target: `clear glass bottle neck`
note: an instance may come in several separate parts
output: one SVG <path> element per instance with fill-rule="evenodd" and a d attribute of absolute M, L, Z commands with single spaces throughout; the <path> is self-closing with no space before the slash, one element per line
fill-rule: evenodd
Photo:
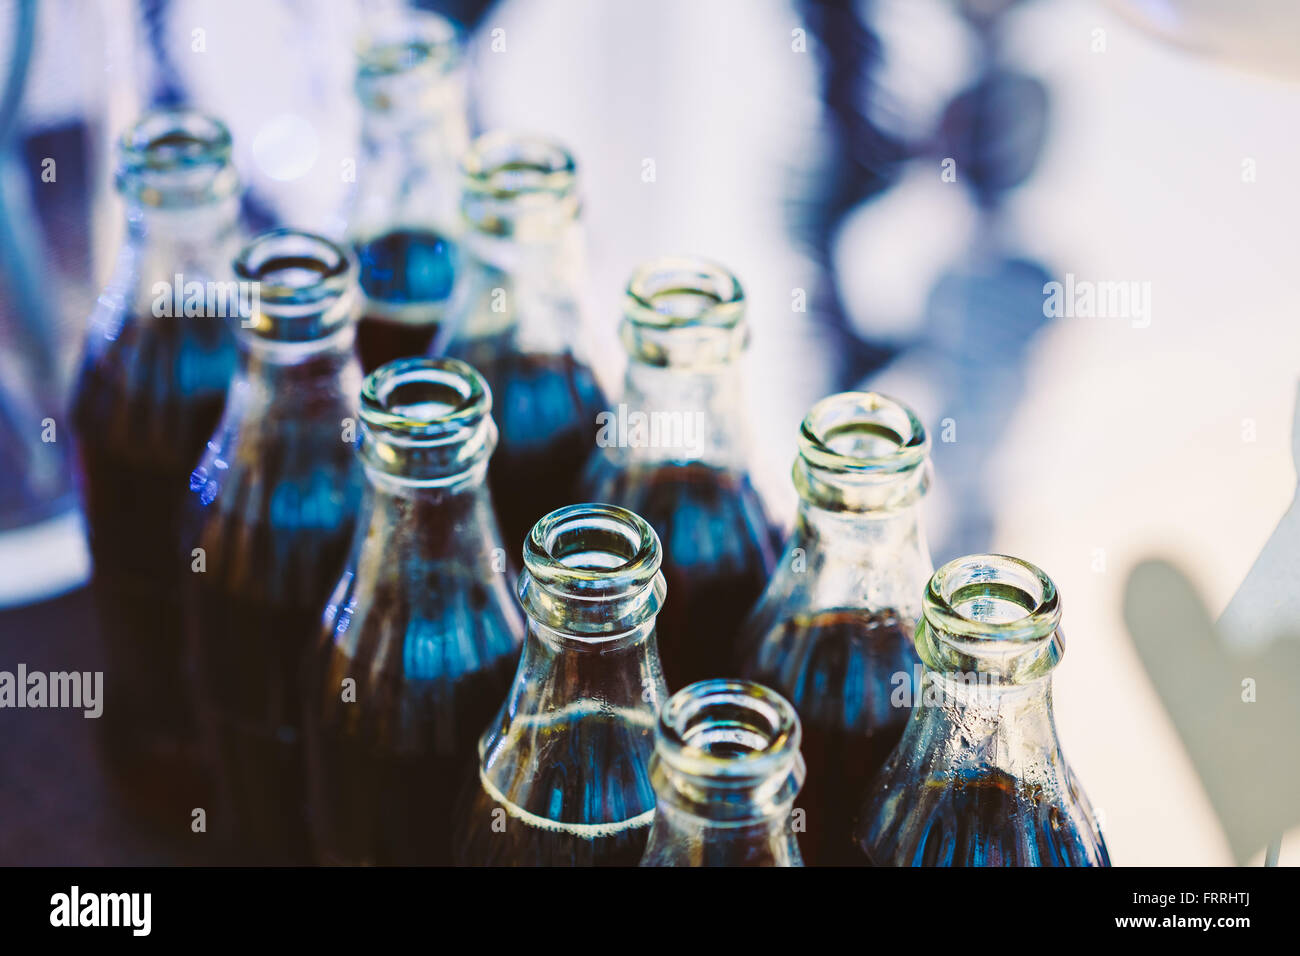
<path fill-rule="evenodd" d="M 519 594 L 529 624 L 518 670 L 498 724 L 485 739 L 488 748 L 511 735 L 511 725 L 572 720 L 603 714 L 648 737 L 666 693 L 655 638 L 655 618 L 664 599 L 665 581 L 659 569 L 663 555 L 653 528 L 632 512 L 609 505 L 588 504 L 563 507 L 538 521 L 525 543 Z M 484 775 L 514 772 L 485 765 Z M 506 793 L 505 781 L 490 781 Z"/>
<path fill-rule="evenodd" d="M 926 590 L 923 616 L 916 632 L 916 647 L 927 672 L 917 705 L 923 707 L 921 730 L 937 738 L 961 743 L 963 763 L 978 762 L 1028 780 L 1058 778 L 1064 766 L 1052 716 L 1051 672 L 1063 655 L 1059 599 L 1054 585 L 1040 570 L 1020 560 L 1000 555 L 982 555 L 957 559 L 937 571 Z"/>
<path fill-rule="evenodd" d="M 629 463 L 698 462 L 718 468 L 741 471 L 747 463 L 748 420 L 745 411 L 742 369 L 731 363 L 704 371 L 654 366 L 633 360 L 626 370 L 622 400 L 611 411 L 609 445 L 620 451 Z"/>
<path fill-rule="evenodd" d="M 743 291 L 735 277 L 721 266 L 700 258 L 669 257 L 644 263 L 630 278 L 625 294 L 620 336 L 629 357 L 622 402 L 616 409 L 617 434 L 605 434 L 602 444 L 633 462 L 696 462 L 738 471 L 745 468 L 747 432 L 741 361 L 748 341 Z"/>
<path fill-rule="evenodd" d="M 249 385 L 253 400 L 274 406 L 274 413 L 285 416 L 321 414 L 341 408 L 355 408 L 362 379 L 352 348 L 359 305 L 355 262 L 347 251 L 323 237 L 295 230 L 279 229 L 260 234 L 243 249 L 234 264 L 235 278 L 250 289 L 250 297 L 237 321 L 242 377 Z M 346 422 L 339 421 L 341 439 Z"/>
<path fill-rule="evenodd" d="M 172 257 L 197 255 L 216 262 L 218 253 L 228 249 L 239 232 L 239 198 L 233 195 L 185 206 L 153 206 L 128 200 L 126 214 L 128 241 L 138 246 Z M 220 263 L 222 273 L 228 271 L 230 255 Z"/>
<path fill-rule="evenodd" d="M 489 460 L 497 444 L 497 429 L 491 416 L 492 398 L 490 388 L 476 369 L 456 359 L 407 358 L 388 363 L 367 377 L 361 392 L 361 440 L 357 452 L 379 500 L 406 499 L 416 510 L 435 509 L 458 502 L 465 507 L 470 496 L 486 499 L 484 480 Z"/>
<path fill-rule="evenodd" d="M 651 770 L 657 799 L 656 818 L 645 862 L 695 864 L 710 863 L 796 865 L 801 861 L 790 825 L 791 810 L 804 778 L 804 764 L 799 752 L 800 724 L 792 706 L 772 690 L 749 681 L 715 680 L 693 684 L 675 694 L 662 711 L 656 730 L 656 748 Z"/>
<path fill-rule="evenodd" d="M 528 637 L 512 698 L 531 709 L 557 707 L 581 698 L 599 701 L 654 717 L 664 692 L 653 625 L 667 588 L 660 570 L 661 552 L 657 536 L 645 521 L 627 510 L 606 505 L 573 505 L 553 512 L 537 524 L 525 543 L 519 595 L 528 620 Z"/>

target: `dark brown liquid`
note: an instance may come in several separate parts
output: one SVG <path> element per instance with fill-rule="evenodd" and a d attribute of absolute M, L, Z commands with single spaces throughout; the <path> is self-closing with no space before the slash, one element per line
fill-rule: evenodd
<path fill-rule="evenodd" d="M 443 324 L 446 306 L 453 290 L 458 254 L 455 244 L 440 234 L 424 230 L 398 229 L 357 244 L 356 251 L 360 268 L 359 281 L 368 305 L 357 327 L 355 347 L 365 374 L 395 359 L 428 354 Z"/>
<path fill-rule="evenodd" d="M 190 473 L 221 414 L 235 350 L 223 321 L 214 318 L 126 319 L 113 342 L 92 342 L 74 397 L 72 413 L 78 443 L 79 481 L 94 567 L 93 586 L 106 659 L 106 704 L 99 728 L 116 781 L 123 789 L 127 804 L 164 827 L 188 828 L 191 810 L 207 802 L 208 785 L 203 770 L 188 683 L 180 595 L 189 560 L 182 553 L 181 521 Z"/>
<path fill-rule="evenodd" d="M 230 836 L 237 859 L 254 863 L 302 863 L 308 859 L 304 769 L 300 730 L 302 713 L 301 686 L 303 657 L 319 631 L 322 611 L 342 569 L 361 492 L 353 454 L 330 427 L 324 434 L 282 427 L 244 452 L 245 456 L 207 484 L 196 470 L 192 538 L 206 554 L 206 571 L 189 575 L 188 625 L 195 642 L 205 735 L 217 764 L 224 803 L 211 827 Z M 322 457 L 306 477 L 293 456 L 319 453 Z"/>
<path fill-rule="evenodd" d="M 358 322 L 356 334 L 355 347 L 364 372 L 368 373 L 398 358 L 428 355 L 440 329 L 440 321 L 414 323 L 392 318 L 381 314 L 365 314 Z"/>
<path fill-rule="evenodd" d="M 891 705 L 891 697 L 902 678 L 910 688 L 919 661 L 912 646 L 911 627 L 903 624 L 895 611 L 843 608 L 792 617 L 772 630 L 746 675 L 785 694 L 799 713 L 803 732 L 801 749 L 808 770 L 805 785 L 795 805 L 805 811 L 805 830 L 800 835 L 800 848 L 808 865 L 846 865 L 858 862 L 852 839 L 853 822 L 871 781 L 900 738 L 911 710 Z"/>
<path fill-rule="evenodd" d="M 569 355 L 537 355 L 512 353 L 501 339 L 470 340 L 452 352 L 482 372 L 493 393 L 493 417 L 499 429 L 499 443 L 489 466 L 488 480 L 507 553 L 516 561 L 522 553 L 523 542 L 536 522 L 553 510 L 582 500 L 579 493 L 580 475 L 595 446 L 596 416 L 605 403 L 591 370 Z"/>
<path fill-rule="evenodd" d="M 524 812 L 489 792 L 477 774 L 472 780 L 458 812 L 455 859 L 458 865 L 519 866 L 634 866 L 639 863 L 649 834 L 654 800 L 647 764 L 651 744 L 649 728 L 595 711 L 577 717 L 564 713 L 527 734 L 498 745 L 493 764 L 514 768 L 517 785 L 528 789 L 528 806 L 546 809 L 545 815 Z"/>
<path fill-rule="evenodd" d="M 514 675 L 523 624 L 503 574 L 481 583 L 436 564 L 415 571 L 404 584 L 389 581 L 376 588 L 366 607 L 353 606 L 357 598 L 350 581 L 327 612 L 322 643 L 315 654 L 307 719 L 307 739 L 312 768 L 312 814 L 318 860 L 329 864 L 449 865 L 455 796 L 476 765 L 478 737 L 490 722 Z M 350 676 L 357 686 L 351 702 L 343 699 L 342 684 Z"/>
<path fill-rule="evenodd" d="M 697 680 L 735 676 L 736 639 L 742 623 L 767 584 L 775 559 L 775 546 L 758 496 L 748 478 L 698 463 L 620 469 L 597 459 L 587 484 L 590 499 L 620 505 L 642 516 L 654 527 L 663 547 L 663 569 L 668 593 L 656 627 L 661 660 L 669 689 L 675 691 Z"/>
<path fill-rule="evenodd" d="M 1046 799 L 1038 788 L 1027 786 L 1003 771 L 995 768 L 976 772 L 960 772 L 947 777 L 914 782 L 916 797 L 904 813 L 873 818 L 875 825 L 869 827 L 860 844 L 861 859 L 872 865 L 927 866 L 1110 866 L 1105 846 L 1090 829 L 1083 828 L 1057 804 Z"/>

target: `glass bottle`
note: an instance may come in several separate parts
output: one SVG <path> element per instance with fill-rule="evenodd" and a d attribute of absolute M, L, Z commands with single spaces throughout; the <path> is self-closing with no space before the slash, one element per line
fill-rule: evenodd
<path fill-rule="evenodd" d="M 801 724 L 792 705 L 773 690 L 751 681 L 714 680 L 695 683 L 671 696 L 656 727 L 656 746 L 650 769 L 657 799 L 655 817 L 641 866 L 802 866 L 799 844 L 791 826 L 791 809 L 806 772 L 799 750 Z"/>
<path fill-rule="evenodd" d="M 320 628 L 321 612 L 343 567 L 365 481 L 352 447 L 361 374 L 352 350 L 357 298 L 355 266 L 345 250 L 323 238 L 294 230 L 275 230 L 258 236 L 241 251 L 234 273 L 258 295 L 239 330 L 240 364 L 223 416 L 190 480 L 187 623 L 196 657 L 198 694 L 206 736 L 212 747 L 224 800 L 223 819 L 209 825 L 228 832 L 242 858 L 264 862 L 300 862 L 307 854 L 301 738 L 301 661 Z"/>
<path fill-rule="evenodd" d="M 573 158 L 563 147 L 548 140 L 496 131 L 479 137 L 464 158 L 462 207 L 468 228 L 466 262 L 462 270 L 449 352 L 480 370 L 491 387 L 501 441 L 489 467 L 489 483 L 507 547 L 514 555 L 540 517 L 576 499 L 580 473 L 595 444 L 595 418 L 605 401 L 595 378 L 581 354 L 581 237 L 577 172 Z"/>
<path fill-rule="evenodd" d="M 180 590 L 185 569 L 177 561 L 188 478 L 222 412 L 237 353 L 229 320 L 236 314 L 222 284 L 240 239 L 238 181 L 231 159 L 231 138 L 224 124 L 209 116 L 184 109 L 149 113 L 122 136 L 115 184 L 126 204 L 127 234 L 113 276 L 92 313 L 71 408 L 79 455 L 79 482 L 94 565 L 93 585 L 106 661 L 107 701 L 102 727 L 110 760 L 136 806 L 150 816 L 188 813 L 203 791 L 194 714 L 185 686 Z"/>
<path fill-rule="evenodd" d="M 602 504 L 582 504 L 563 507 L 538 521 L 526 543 L 519 592 L 528 620 L 528 631 L 514 682 L 499 713 L 480 740 L 478 772 L 461 803 L 454 860 L 461 865 L 635 865 L 641 858 L 654 814 L 654 794 L 648 773 L 656 714 L 667 695 L 657 655 L 654 620 L 665 598 L 659 539 L 645 520 L 624 509 Z"/>
<path fill-rule="evenodd" d="M 1052 714 L 1051 672 L 1063 655 L 1060 601 L 1054 584 L 1037 566 L 1003 555 L 977 555 L 954 560 L 936 571 L 925 591 L 923 616 L 916 630 L 916 646 L 926 671 L 904 735 L 865 796 L 855 838 L 866 862 L 877 865 L 995 866 L 1109 866 L 1107 849 L 1091 807 L 1062 753 Z"/>
<path fill-rule="evenodd" d="M 368 376 L 362 391 L 360 456 L 369 484 L 347 566 L 325 610 L 322 633 L 308 666 L 305 733 L 310 770 L 312 821 L 318 859 L 334 864 L 448 865 L 454 792 L 474 766 L 477 740 L 510 685 L 524 631 L 523 616 L 507 581 L 505 556 L 484 478 L 496 441 L 489 390 L 481 376 L 467 364 L 453 359 L 399 359 Z"/>
<path fill-rule="evenodd" d="M 370 20 L 359 47 L 355 88 L 362 110 L 362 149 L 346 232 L 356 251 L 365 301 L 355 343 L 365 373 L 395 358 L 427 354 L 446 320 L 459 259 L 458 232 L 459 159 L 469 145 L 465 84 L 460 37 L 453 22 L 427 11 L 403 10 Z"/>
<path fill-rule="evenodd" d="M 650 262 L 635 272 L 627 288 L 621 337 L 630 356 L 620 405 L 599 415 L 598 449 L 586 472 L 584 497 L 613 502 L 641 514 L 655 529 L 664 545 L 664 574 L 673 598 L 659 619 L 660 647 L 669 688 L 734 674 L 735 642 L 740 626 L 762 592 L 775 563 L 776 543 L 759 497 L 746 471 L 746 428 L 739 360 L 748 342 L 743 291 L 734 275 L 707 260 L 670 258 Z"/>
<path fill-rule="evenodd" d="M 777 570 L 742 632 L 742 674 L 777 689 L 792 701 L 802 719 L 808 782 L 799 802 L 806 815 L 800 841 L 809 865 L 833 865 L 853 862 L 852 825 L 862 793 L 901 735 L 910 711 L 896 703 L 896 690 L 914 685 L 920 666 L 912 641 L 913 625 L 921 613 L 920 597 L 933 569 L 918 510 L 931 478 L 928 435 L 912 409 L 879 393 L 836 393 L 814 405 L 801 426 L 793 477 L 800 499 L 794 527 Z"/>

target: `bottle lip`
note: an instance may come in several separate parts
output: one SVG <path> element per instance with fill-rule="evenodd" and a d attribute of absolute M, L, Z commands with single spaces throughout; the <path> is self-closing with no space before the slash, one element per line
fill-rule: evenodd
<path fill-rule="evenodd" d="M 394 117 L 413 128 L 437 125 L 441 115 L 448 110 L 463 111 L 463 84 L 455 81 L 463 60 L 463 34 L 457 24 L 436 12 L 404 9 L 368 20 L 356 45 L 356 68 L 354 88 L 369 117 Z"/>
<path fill-rule="evenodd" d="M 388 15 L 370 18 L 366 23 L 356 45 L 358 82 L 428 70 L 442 76 L 451 72 L 461 63 L 463 38 L 460 28 L 448 18 L 431 11 L 404 8 Z"/>
<path fill-rule="evenodd" d="M 664 256 L 641 264 L 633 273 L 626 286 L 625 315 L 628 321 L 656 328 L 700 327 L 731 328 L 744 321 L 745 298 L 742 286 L 736 276 L 718 263 L 699 256 Z"/>
<path fill-rule="evenodd" d="M 245 245 L 234 261 L 233 268 L 238 281 L 251 283 L 256 291 L 255 306 L 244 319 L 243 327 L 259 338 L 280 342 L 307 342 L 325 338 L 349 324 L 354 317 L 357 267 L 351 251 L 322 236 L 295 229 L 281 228 L 262 233 Z"/>
<path fill-rule="evenodd" d="M 625 289 L 623 317 L 620 333 L 625 349 L 632 358 L 647 365 L 688 369 L 724 365 L 737 358 L 748 345 L 747 302 L 741 282 L 729 269 L 705 257 L 677 255 L 653 259 L 640 265 L 632 274 Z"/>
<path fill-rule="evenodd" d="M 492 400 L 489 385 L 471 365 L 457 359 L 412 357 L 390 361 L 367 376 L 361 389 L 360 412 L 363 428 L 360 456 L 367 465 L 411 483 L 440 484 L 486 460 L 495 448 L 497 431 L 490 415 Z"/>
<path fill-rule="evenodd" d="M 457 359 L 411 357 L 391 361 L 369 374 L 364 381 L 361 394 L 361 413 L 364 423 L 372 428 L 425 441 L 435 441 L 462 434 L 466 428 L 475 426 L 491 413 L 492 401 L 490 388 L 480 373 L 469 364 Z"/>
<path fill-rule="evenodd" d="M 929 452 L 929 437 L 917 414 L 901 401 L 877 392 L 842 392 L 823 398 L 814 405 L 801 424 L 798 440 L 799 454 L 811 466 L 827 472 L 862 475 L 893 475 L 913 470 L 925 462 Z"/>
<path fill-rule="evenodd" d="M 750 680 L 714 679 L 693 683 L 674 694 L 665 704 L 656 727 L 656 753 L 673 770 L 694 777 L 739 784 L 755 782 L 787 771 L 799 757 L 801 726 L 796 710 L 785 697 L 768 687 Z M 723 743 L 728 749 L 720 754 L 712 748 Z"/>
<path fill-rule="evenodd" d="M 158 207 L 187 206 L 228 197 L 237 193 L 239 184 L 232 160 L 232 137 L 225 124 L 211 115 L 193 109 L 176 108 L 149 111 L 123 133 L 119 141 L 118 189 L 125 195 L 146 205 Z"/>
<path fill-rule="evenodd" d="M 466 220 L 477 230 L 492 235 L 526 238 L 549 235 L 565 223 L 576 220 L 580 210 L 576 161 L 570 151 L 557 141 L 541 135 L 507 130 L 496 130 L 479 135 L 461 159 L 462 192 L 461 207 Z"/>
<path fill-rule="evenodd" d="M 526 574 L 548 592 L 578 599 L 603 600 L 631 595 L 644 590 L 657 579 L 662 561 L 662 550 L 657 534 L 647 521 L 632 511 L 614 505 L 598 503 L 582 503 L 566 506 L 551 512 L 536 523 L 525 542 L 523 556 Z"/>
<path fill-rule="evenodd" d="M 1058 630 L 1061 618 L 1061 602 L 1054 582 L 1038 567 L 1022 559 L 1002 554 L 980 554 L 958 558 L 939 568 L 931 578 L 925 593 L 923 614 L 928 625 L 935 629 L 942 643 L 974 657 L 1004 653 L 1019 654 L 1030 644 L 1052 637 Z"/>

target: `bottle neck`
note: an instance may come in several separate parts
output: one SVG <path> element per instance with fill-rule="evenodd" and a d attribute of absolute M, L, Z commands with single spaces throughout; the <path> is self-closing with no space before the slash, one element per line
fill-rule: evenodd
<path fill-rule="evenodd" d="M 355 406 L 362 379 L 353 349 L 354 327 L 348 323 L 322 340 L 288 343 L 265 341 L 240 331 L 241 375 L 248 389 L 249 400 L 246 409 L 251 412 L 260 410 L 291 418 L 301 418 L 339 415 L 340 440 L 345 440 L 348 422 L 343 420 Z"/>
<path fill-rule="evenodd" d="M 458 234 L 458 160 L 470 141 L 462 103 L 429 116 L 418 116 L 414 119 L 366 113 L 361 131 L 363 151 L 348 221 L 348 233 L 354 240 L 361 241 L 397 227 L 429 228 L 445 234 Z"/>
<path fill-rule="evenodd" d="M 909 629 L 921 613 L 921 593 L 934 568 L 924 532 L 919 503 L 884 511 L 831 511 L 802 498 L 796 514 L 795 525 L 778 573 L 809 595 L 809 605 L 819 609 L 865 606 L 894 609 Z"/>
<path fill-rule="evenodd" d="M 748 681 L 713 680 L 694 683 L 675 694 L 662 711 L 656 729 L 656 748 L 651 770 L 656 796 L 656 820 L 646 860 L 653 863 L 723 864 L 732 863 L 798 864 L 799 855 L 789 823 L 792 806 L 804 779 L 804 765 L 799 749 L 801 734 L 798 718 L 789 702 L 768 688 Z"/>
<path fill-rule="evenodd" d="M 601 428 L 598 444 L 617 449 L 630 463 L 697 462 L 718 468 L 739 471 L 746 467 L 747 420 L 744 411 L 742 372 L 738 363 L 727 363 L 705 370 L 655 366 L 632 360 L 625 375 L 624 400 L 598 421 Z"/>
<path fill-rule="evenodd" d="M 216 284 L 230 284 L 230 263 L 242 239 L 238 198 L 231 197 L 187 207 L 159 207 L 130 202 L 127 207 L 127 242 L 124 253 L 132 259 L 131 273 L 139 278 L 141 294 L 165 304 L 184 301 L 187 294 L 192 298 L 201 291 L 205 302 L 215 295 L 209 286 Z"/>
<path fill-rule="evenodd" d="M 1037 784 L 1054 793 L 1059 789 L 1065 764 L 1054 723 L 1050 676 L 1025 684 L 1006 684 L 978 672 L 952 673 L 925 672 L 914 706 L 923 708 L 918 730 L 928 739 L 961 740 L 960 752 L 929 755 L 945 763 L 943 768 L 916 768 L 922 777 L 937 770 L 999 770 L 1027 784 Z"/>
<path fill-rule="evenodd" d="M 984 555 L 957 559 L 936 572 L 926 589 L 924 613 L 915 635 L 915 643 L 926 672 L 917 705 L 923 708 L 922 732 L 962 741 L 960 755 L 942 754 L 938 759 L 955 760 L 959 767 L 997 768 L 1022 780 L 1059 786 L 1064 766 L 1052 716 L 1051 672 L 1063 655 L 1059 600 L 1053 583 L 1041 571 L 1028 563 L 1000 555 Z"/>
<path fill-rule="evenodd" d="M 460 334 L 469 339 L 509 336 L 516 351 L 540 354 L 580 353 L 582 252 L 580 227 L 575 220 L 561 224 L 553 233 L 525 239 L 488 234 L 473 229 L 461 239 L 472 265 L 462 272 L 460 297 L 465 312 Z"/>

